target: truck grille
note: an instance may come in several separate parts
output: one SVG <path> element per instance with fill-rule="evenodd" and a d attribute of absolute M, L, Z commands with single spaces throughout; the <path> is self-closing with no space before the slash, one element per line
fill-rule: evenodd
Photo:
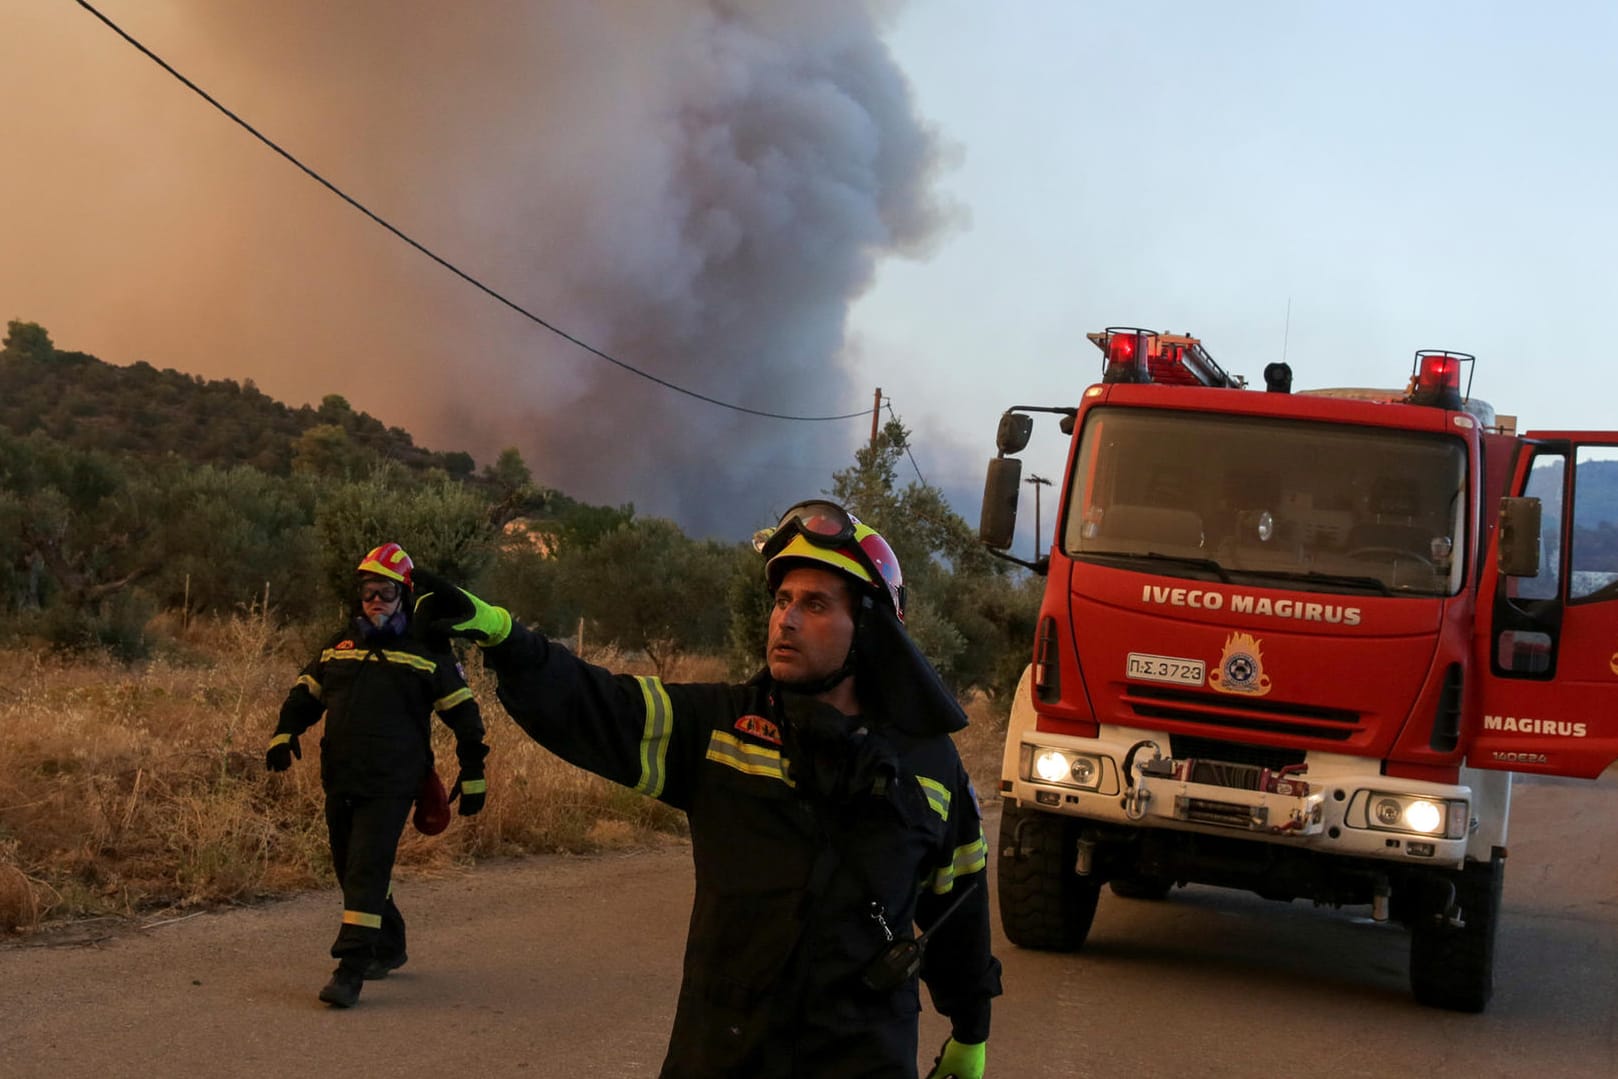
<path fill-rule="evenodd" d="M 1170 736 L 1170 756 L 1176 760 L 1213 761 L 1247 765 L 1277 773 L 1289 766 L 1305 763 L 1307 755 L 1305 750 L 1237 743 L 1173 732 Z"/>
<path fill-rule="evenodd" d="M 1260 733 L 1306 739 L 1346 742 L 1362 732 L 1359 713 L 1347 710 L 1258 699 L 1235 698 L 1231 695 L 1163 687 L 1128 684 L 1120 701 L 1139 718 L 1174 721 L 1235 732 Z"/>

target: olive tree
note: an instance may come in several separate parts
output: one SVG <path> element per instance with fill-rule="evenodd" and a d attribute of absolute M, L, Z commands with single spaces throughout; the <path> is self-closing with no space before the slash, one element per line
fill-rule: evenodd
<path fill-rule="evenodd" d="M 622 524 L 587 549 L 562 555 L 563 578 L 574 601 L 599 639 L 646 653 L 661 677 L 677 655 L 690 650 L 717 647 L 724 642 L 728 613 L 724 603 L 734 555 L 728 547 L 714 542 L 691 540 L 670 520 L 645 518 Z"/>

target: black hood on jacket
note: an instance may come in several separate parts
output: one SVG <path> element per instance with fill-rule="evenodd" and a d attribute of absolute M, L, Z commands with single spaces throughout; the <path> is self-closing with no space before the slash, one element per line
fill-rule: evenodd
<path fill-rule="evenodd" d="M 920 736 L 952 733 L 965 728 L 969 722 L 959 702 L 917 647 L 892 610 L 880 603 L 863 612 L 856 629 L 855 687 L 864 708 L 872 709 L 886 721 L 907 734 Z"/>

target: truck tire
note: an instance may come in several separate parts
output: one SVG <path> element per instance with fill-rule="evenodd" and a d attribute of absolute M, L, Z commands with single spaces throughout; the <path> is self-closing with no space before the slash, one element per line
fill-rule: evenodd
<path fill-rule="evenodd" d="M 1109 886 L 1113 894 L 1122 898 L 1157 901 L 1165 898 L 1174 885 L 1173 879 L 1150 875 L 1117 877 L 1112 879 Z"/>
<path fill-rule="evenodd" d="M 1077 838 L 1077 825 L 1056 815 L 1023 810 L 1008 801 L 1003 810 L 1000 824 L 997 869 L 998 898 L 1003 931 L 1014 946 L 1039 950 L 1076 951 L 1083 946 L 1094 919 L 1100 892 L 1100 882 L 1074 872 Z"/>
<path fill-rule="evenodd" d="M 1427 904 L 1411 926 L 1410 977 L 1413 994 L 1418 1001 L 1429 1006 L 1471 1013 L 1483 1012 L 1492 995 L 1495 942 L 1502 896 L 1504 860 L 1497 858 L 1488 863 L 1471 862 L 1453 877 L 1455 897 L 1465 924 L 1460 928 L 1449 924 L 1436 909 L 1441 903 Z"/>

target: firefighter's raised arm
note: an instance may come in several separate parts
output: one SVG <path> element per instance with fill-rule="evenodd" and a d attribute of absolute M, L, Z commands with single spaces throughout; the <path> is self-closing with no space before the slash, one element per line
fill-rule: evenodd
<path fill-rule="evenodd" d="M 710 687 L 666 687 L 658 677 L 617 674 L 584 662 L 558 644 L 514 621 L 506 609 L 489 603 L 435 575 L 417 571 L 422 593 L 417 605 L 417 620 L 423 633 L 464 637 L 478 642 L 486 665 L 498 676 L 497 694 L 509 715 L 529 736 L 565 761 L 683 810 L 689 803 L 692 764 L 699 759 L 706 730 L 683 720 L 702 711 L 691 695 L 702 696 Z"/>
<path fill-rule="evenodd" d="M 512 623 L 511 614 L 505 608 L 488 604 L 440 576 L 418 568 L 414 575 L 417 594 L 415 610 L 416 630 L 426 636 L 438 635 L 470 639 L 485 647 L 499 644 L 510 632 Z"/>

